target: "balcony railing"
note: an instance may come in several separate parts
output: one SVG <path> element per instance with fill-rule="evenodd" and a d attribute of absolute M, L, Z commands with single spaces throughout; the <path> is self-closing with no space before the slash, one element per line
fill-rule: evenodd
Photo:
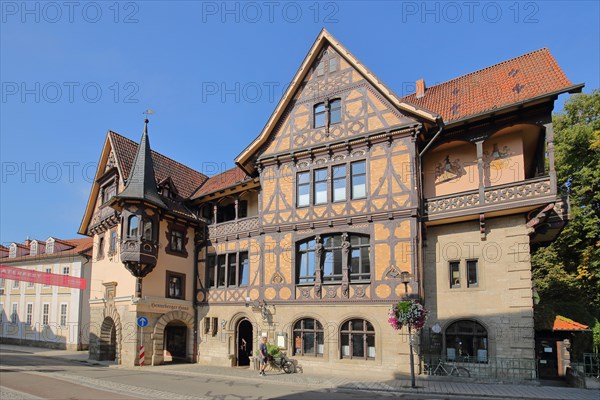
<path fill-rule="evenodd" d="M 244 233 L 252 231 L 258 230 L 259 224 L 259 220 L 257 215 L 252 217 L 243 218 L 231 221 L 224 222 L 209 226 L 209 237 L 214 238 L 219 237 L 236 235 L 238 233 Z"/>
<path fill-rule="evenodd" d="M 114 209 L 106 205 L 99 207 L 99 209 L 95 211 L 90 222 L 90 227 L 94 227 L 98 225 L 108 219 L 112 218 L 116 220 L 118 216 L 118 212 Z"/>
<path fill-rule="evenodd" d="M 430 198 L 425 201 L 425 212 L 429 220 L 432 220 L 476 213 L 481 213 L 498 210 L 540 204 L 556 198 L 556 189 L 552 187 L 550 177 L 541 177 L 518 182 L 483 188 L 483 191 L 475 190 Z"/>

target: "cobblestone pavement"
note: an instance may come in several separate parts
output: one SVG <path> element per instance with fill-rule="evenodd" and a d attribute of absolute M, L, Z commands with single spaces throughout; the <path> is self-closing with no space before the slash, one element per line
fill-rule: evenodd
<path fill-rule="evenodd" d="M 269 388 L 278 388 L 278 393 L 290 393 L 282 398 L 309 398 L 310 393 L 317 396 L 342 395 L 352 398 L 396 397 L 409 398 L 447 398 L 452 395 L 464 398 L 507 398 L 561 400 L 600 400 L 600 392 L 591 390 L 531 385 L 447 381 L 438 379 L 418 379 L 416 389 L 411 388 L 409 379 L 396 379 L 382 380 L 370 379 L 352 380 L 342 376 L 330 376 L 305 373 L 287 374 L 277 371 L 269 372 L 266 377 L 259 377 L 256 371 L 244 368 L 211 367 L 194 364 L 179 364 L 154 367 L 124 367 L 105 362 L 93 362 L 87 359 L 87 354 L 82 352 L 52 351 L 45 349 L 0 345 L 0 351 L 20 353 L 24 356 L 47 357 L 51 360 L 60 360 L 64 364 L 74 366 L 96 364 L 91 370 L 98 371 L 90 376 L 83 376 L 66 368 L 55 370 L 49 369 L 39 370 L 39 365 L 10 365 L 11 370 L 19 369 L 27 373 L 38 374 L 82 386 L 137 398 L 181 399 L 268 398 L 278 398 L 277 395 L 256 396 Z M 182 387 L 186 385 L 200 385 L 208 389 L 201 392 L 178 390 L 177 382 L 181 382 Z M 1 400 L 21 399 L 19 394 L 6 391 L 6 397 L 2 391 Z M 233 395 L 234 391 L 244 387 L 242 395 Z M 174 387 L 161 386 L 161 382 L 167 382 Z M 229 393 L 228 397 L 218 393 Z"/>
<path fill-rule="evenodd" d="M 42 398 L 29 394 L 15 390 L 0 386 L 0 399 L 3 400 L 42 400 Z"/>

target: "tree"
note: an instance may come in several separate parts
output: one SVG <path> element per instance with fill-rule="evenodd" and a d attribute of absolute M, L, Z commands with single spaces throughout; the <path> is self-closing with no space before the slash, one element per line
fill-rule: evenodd
<path fill-rule="evenodd" d="M 563 315 L 593 327 L 600 318 L 600 90 L 595 90 L 590 94 L 580 94 L 572 96 L 565 104 L 564 111 L 553 116 L 553 122 L 555 133 L 555 163 L 558 183 L 563 191 L 568 194 L 570 205 L 570 220 L 558 237 L 551 245 L 537 250 L 532 257 L 533 281 L 540 296 L 542 309 L 561 310 Z M 571 307 L 576 303 L 583 307 Z M 578 315 L 564 315 L 570 313 Z"/>

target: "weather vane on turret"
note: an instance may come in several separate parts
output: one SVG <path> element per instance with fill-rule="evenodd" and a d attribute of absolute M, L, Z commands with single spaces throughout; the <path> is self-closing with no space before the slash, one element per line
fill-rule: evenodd
<path fill-rule="evenodd" d="M 148 121 L 148 116 L 150 115 L 154 115 L 155 113 L 156 112 L 152 109 L 148 109 L 143 112 L 143 114 L 147 115 L 146 116 L 145 120 L 146 124 Z"/>

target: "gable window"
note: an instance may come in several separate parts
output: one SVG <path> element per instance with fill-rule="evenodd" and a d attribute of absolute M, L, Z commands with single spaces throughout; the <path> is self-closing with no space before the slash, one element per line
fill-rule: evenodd
<path fill-rule="evenodd" d="M 341 122 L 341 101 L 340 99 L 336 99 L 331 101 L 330 106 L 330 124 L 336 124 Z"/>
<path fill-rule="evenodd" d="M 170 271 L 166 272 L 167 283 L 166 298 L 185 299 L 185 274 L 178 273 Z"/>
<path fill-rule="evenodd" d="M 453 323 L 445 330 L 446 356 L 449 361 L 453 361 L 463 357 L 470 357 L 464 361 L 471 360 L 475 360 L 478 362 L 487 362 L 488 356 L 488 337 L 486 329 L 480 324 L 475 321 L 467 320 L 461 320 Z"/>
<path fill-rule="evenodd" d="M 310 172 L 302 172 L 297 174 L 297 206 L 308 206 L 310 202 Z"/>
<path fill-rule="evenodd" d="M 332 58 L 330 59 L 329 60 L 329 72 L 331 73 L 336 71 L 337 69 L 337 58 Z"/>
<path fill-rule="evenodd" d="M 352 235 L 350 237 L 351 247 L 350 258 L 350 280 L 365 280 L 370 279 L 370 245 L 368 236 Z"/>
<path fill-rule="evenodd" d="M 326 168 L 314 170 L 314 204 L 323 204 L 327 203 L 328 198 L 327 193 L 327 167 Z"/>
<path fill-rule="evenodd" d="M 297 261 L 298 265 L 297 272 L 297 279 L 298 283 L 307 283 L 315 281 L 315 269 L 316 265 L 315 248 L 316 243 L 314 239 L 299 243 L 298 248 L 298 254 Z"/>
<path fill-rule="evenodd" d="M 324 64 L 325 63 L 321 62 L 317 65 L 316 72 L 317 76 L 322 76 L 324 73 Z"/>
<path fill-rule="evenodd" d="M 323 275 L 323 281 L 341 281 L 342 277 L 342 242 L 341 235 L 336 235 L 332 236 L 324 236 L 323 239 L 324 248 Z"/>
<path fill-rule="evenodd" d="M 294 341 L 294 355 L 306 355 L 323 356 L 324 352 L 324 332 L 322 324 L 318 320 L 310 318 L 302 319 L 296 322 L 293 329 Z"/>
<path fill-rule="evenodd" d="M 181 231 L 173 230 L 171 232 L 170 249 L 171 251 L 182 252 L 183 250 L 183 234 Z"/>
<path fill-rule="evenodd" d="M 116 188 L 113 182 L 112 182 L 106 186 L 105 185 L 102 189 L 102 202 L 103 204 L 109 201 L 116 193 Z"/>
<path fill-rule="evenodd" d="M 478 261 L 476 260 L 467 260 L 467 287 L 477 287 L 478 285 Z"/>
<path fill-rule="evenodd" d="M 153 229 L 152 225 L 153 225 L 151 220 L 146 220 L 144 221 L 143 230 L 143 239 L 147 241 L 152 241 L 152 227 Z"/>
<path fill-rule="evenodd" d="M 352 193 L 351 195 L 352 199 L 362 198 L 366 197 L 366 161 L 359 161 L 351 164 L 351 183 Z"/>
<path fill-rule="evenodd" d="M 38 251 L 38 245 L 37 241 L 33 241 L 30 246 L 30 255 L 33 256 L 37 255 Z"/>
<path fill-rule="evenodd" d="M 326 110 L 325 103 L 319 103 L 314 106 L 314 128 L 324 127 L 326 123 Z"/>
<path fill-rule="evenodd" d="M 449 264 L 450 284 L 450 288 L 460 288 L 460 262 L 458 261 L 450 261 Z"/>
<path fill-rule="evenodd" d="M 342 201 L 346 201 L 346 165 L 332 166 L 332 177 L 333 175 L 332 184 L 333 188 L 332 190 L 333 202 Z"/>
<path fill-rule="evenodd" d="M 371 323 L 362 319 L 352 319 L 342 324 L 340 332 L 341 334 L 341 358 L 360 359 L 374 359 L 376 355 L 375 348 L 375 331 Z"/>
<path fill-rule="evenodd" d="M 139 218 L 135 215 L 133 215 L 129 217 L 128 222 L 128 236 L 131 237 L 137 237 L 138 235 Z"/>
<path fill-rule="evenodd" d="M 48 239 L 46 243 L 46 254 L 53 254 L 54 250 L 54 240 L 52 239 Z"/>

